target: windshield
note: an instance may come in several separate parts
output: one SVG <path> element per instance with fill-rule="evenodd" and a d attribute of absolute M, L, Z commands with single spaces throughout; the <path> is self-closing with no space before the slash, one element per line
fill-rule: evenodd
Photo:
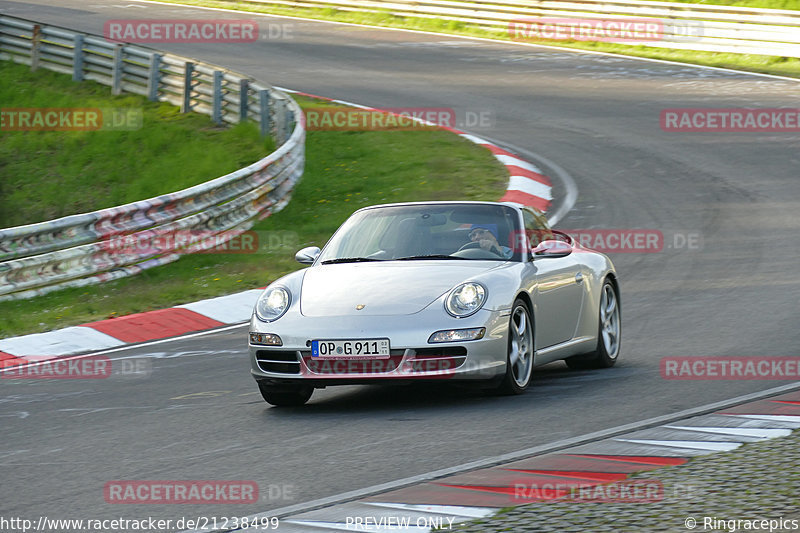
<path fill-rule="evenodd" d="M 391 206 L 368 209 L 356 213 L 347 220 L 331 239 L 318 260 L 323 263 L 392 260 L 417 260 L 434 259 L 520 261 L 520 251 L 513 246 L 514 236 L 519 234 L 519 219 L 515 210 L 508 206 L 475 204 L 428 204 L 424 205 Z"/>

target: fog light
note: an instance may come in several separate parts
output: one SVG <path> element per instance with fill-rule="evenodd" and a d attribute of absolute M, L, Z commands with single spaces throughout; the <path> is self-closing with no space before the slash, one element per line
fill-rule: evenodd
<path fill-rule="evenodd" d="M 438 331 L 431 335 L 428 341 L 430 343 L 434 343 L 455 342 L 477 340 L 483 338 L 486 329 L 482 327 L 481 328 L 461 329 Z"/>
<path fill-rule="evenodd" d="M 269 333 L 258 333 L 250 332 L 250 343 L 256 345 L 282 346 L 282 340 L 278 335 Z"/>

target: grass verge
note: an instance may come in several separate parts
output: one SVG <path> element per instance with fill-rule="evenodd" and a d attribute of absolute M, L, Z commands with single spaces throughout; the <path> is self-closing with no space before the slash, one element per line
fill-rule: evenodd
<path fill-rule="evenodd" d="M 447 131 L 313 131 L 308 133 L 305 174 L 295 190 L 292 200 L 284 210 L 258 223 L 254 228 L 259 238 L 256 254 L 200 254 L 185 256 L 175 263 L 147 271 L 137 276 L 87 288 L 66 289 L 28 300 L 0 302 L 0 337 L 44 331 L 92 321 L 170 306 L 266 285 L 278 277 L 301 267 L 293 258 L 299 247 L 324 244 L 336 228 L 355 210 L 363 206 L 387 202 L 450 199 L 495 200 L 502 195 L 508 179 L 507 172 L 485 149 Z M 304 107 L 319 107 L 326 104 L 305 98 L 297 98 Z M 147 157 L 150 153 L 139 151 L 139 157 Z"/>
<path fill-rule="evenodd" d="M 3 108 L 94 108 L 133 111 L 140 117 L 129 123 L 133 130 L 100 129 L 95 131 L 8 131 L 15 123 L 6 115 L 0 129 L 0 228 L 22 225 L 123 204 L 175 191 L 204 182 L 255 162 L 274 150 L 272 139 L 261 139 L 256 124 L 241 124 L 231 128 L 218 127 L 208 117 L 193 113 L 182 114 L 176 106 L 152 102 L 138 95 L 112 96 L 108 87 L 92 82 L 75 83 L 68 76 L 41 69 L 32 73 L 28 67 L 0 60 L 0 102 Z"/>
<path fill-rule="evenodd" d="M 448 34 L 487 38 L 502 41 L 511 41 L 507 32 L 491 31 L 459 22 L 415 17 L 400 17 L 387 12 L 366 13 L 346 11 L 329 8 L 297 8 L 242 2 L 234 0 L 155 0 L 170 3 L 282 15 L 360 24 L 427 31 Z M 644 58 L 666 60 L 699 65 L 800 78 L 800 59 L 761 55 L 708 52 L 596 42 L 525 40 L 526 43 L 635 56 Z M 800 9 L 800 0 L 712 0 L 703 3 L 712 4 L 757 7 L 779 7 L 786 9 Z"/>
<path fill-rule="evenodd" d="M 800 10 L 800 0 L 671 0 L 669 1 L 684 3 L 695 3 L 705 5 L 717 5 L 756 8 L 762 8 L 788 10 Z"/>

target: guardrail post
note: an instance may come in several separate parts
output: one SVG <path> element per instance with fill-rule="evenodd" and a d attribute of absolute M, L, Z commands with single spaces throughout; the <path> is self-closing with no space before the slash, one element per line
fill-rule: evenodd
<path fill-rule="evenodd" d="M 295 114 L 293 110 L 289 109 L 288 108 L 287 119 L 285 122 L 285 139 L 288 139 L 291 135 L 292 129 L 292 125 L 295 121 Z M 287 105 L 288 107 L 288 102 Z"/>
<path fill-rule="evenodd" d="M 248 79 L 242 78 L 239 84 L 239 99 L 240 103 L 239 108 L 239 122 L 243 122 L 247 121 L 248 116 L 249 98 L 249 90 L 250 82 Z"/>
<path fill-rule="evenodd" d="M 191 94 L 193 86 L 193 79 L 194 63 L 190 62 L 186 62 L 185 65 L 184 81 L 183 102 L 181 109 L 181 113 L 186 113 L 191 111 Z"/>
<path fill-rule="evenodd" d="M 264 89 L 258 91 L 259 98 L 260 118 L 259 122 L 260 126 L 260 133 L 263 138 L 269 135 L 271 129 L 270 110 L 270 95 L 268 90 Z"/>
<path fill-rule="evenodd" d="M 223 101 L 222 88 L 223 72 L 216 69 L 213 73 L 212 109 L 212 120 L 218 125 L 222 125 L 222 105 Z"/>
<path fill-rule="evenodd" d="M 286 101 L 281 97 L 274 99 L 274 129 L 276 140 L 281 145 L 285 140 L 286 124 L 287 114 Z"/>
<path fill-rule="evenodd" d="M 33 30 L 31 44 L 31 71 L 37 70 L 39 66 L 40 55 L 41 37 L 41 26 L 37 24 L 33 26 Z"/>
<path fill-rule="evenodd" d="M 157 101 L 161 75 L 160 68 L 160 63 L 162 55 L 157 53 L 152 53 L 149 67 L 147 91 L 149 101 Z"/>
<path fill-rule="evenodd" d="M 112 95 L 118 95 L 122 93 L 121 85 L 123 70 L 122 60 L 123 44 L 118 44 L 114 46 L 112 61 Z"/>
<path fill-rule="evenodd" d="M 73 73 L 72 80 L 78 82 L 83 81 L 84 77 L 83 73 L 84 57 L 83 47 L 84 43 L 84 36 L 81 34 L 76 34 L 74 38 L 73 55 Z"/>

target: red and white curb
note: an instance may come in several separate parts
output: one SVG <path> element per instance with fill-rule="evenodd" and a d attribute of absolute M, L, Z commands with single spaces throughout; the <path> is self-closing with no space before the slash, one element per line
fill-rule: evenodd
<path fill-rule="evenodd" d="M 218 328 L 222 326 L 247 322 L 261 290 L 255 289 L 229 295 L 200 301 L 171 308 L 129 315 L 46 332 L 4 339 L 0 339 L 0 370 L 33 362 L 64 356 L 98 351 L 136 343 L 161 339 Z M 551 181 L 540 169 L 509 151 L 477 136 L 449 127 L 441 127 L 488 149 L 508 170 L 510 177 L 506 194 L 499 200 L 537 208 L 542 211 L 547 211 L 553 199 Z M 381 110 L 361 105 L 283 88 L 277 88 L 282 91 L 362 109 L 376 111 Z"/>
<path fill-rule="evenodd" d="M 200 301 L 175 307 L 118 317 L 43 333 L 0 339 L 0 370 L 24 364 L 63 356 L 102 350 L 148 341 L 174 337 L 190 333 L 215 329 L 226 325 L 243 323 L 249 320 L 254 305 L 263 289 L 253 289 L 234 294 Z"/>
<path fill-rule="evenodd" d="M 366 497 L 305 512 L 288 513 L 282 517 L 280 510 L 270 512 L 281 517 L 279 531 L 296 533 L 344 530 L 355 531 L 379 531 L 398 530 L 422 532 L 449 528 L 454 524 L 492 515 L 502 508 L 535 502 L 574 498 L 570 489 L 579 489 L 576 503 L 615 496 L 616 501 L 641 501 L 643 487 L 661 489 L 644 493 L 646 502 L 672 498 L 658 480 L 658 468 L 686 464 L 691 458 L 736 449 L 745 443 L 758 442 L 787 435 L 800 427 L 800 391 L 795 391 L 726 408 L 707 414 L 685 418 L 665 424 L 627 432 L 504 464 L 444 476 Z M 628 480 L 633 473 L 654 471 L 647 479 Z"/>
<path fill-rule="evenodd" d="M 552 202 L 552 184 L 549 178 L 541 172 L 539 168 L 528 162 L 521 159 L 514 154 L 476 136 L 464 133 L 458 133 L 463 137 L 490 150 L 499 161 L 505 165 L 510 175 L 507 191 L 500 201 L 511 202 L 520 205 L 533 207 L 546 213 Z"/>

